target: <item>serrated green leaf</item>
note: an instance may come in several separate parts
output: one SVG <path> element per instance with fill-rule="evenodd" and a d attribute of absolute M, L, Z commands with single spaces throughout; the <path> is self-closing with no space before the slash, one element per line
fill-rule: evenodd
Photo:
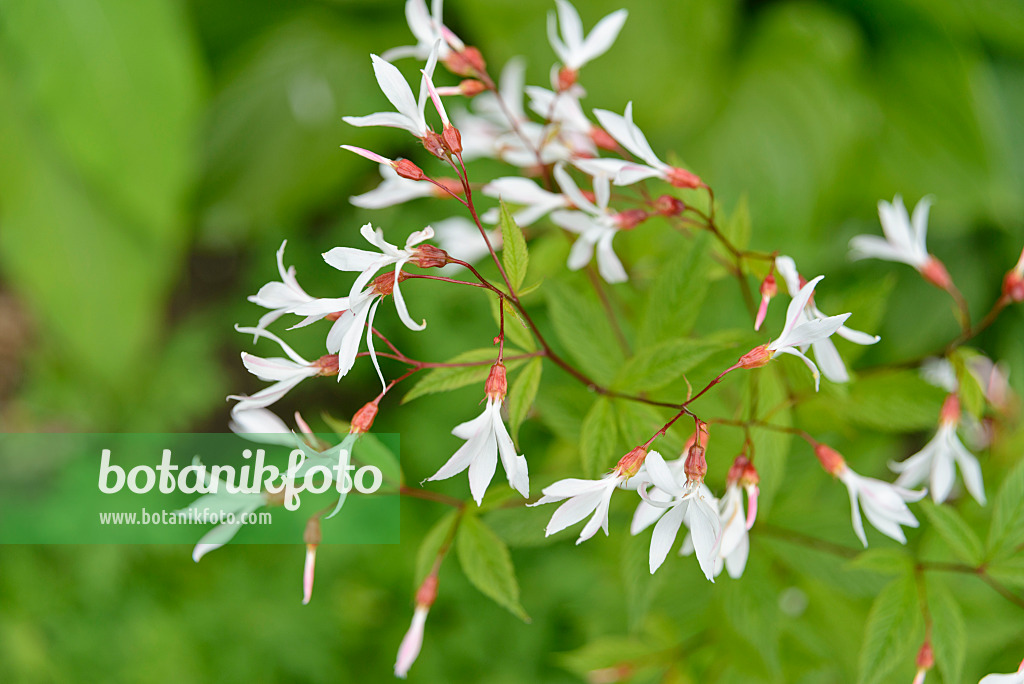
<path fill-rule="evenodd" d="M 682 338 L 668 340 L 644 349 L 627 361 L 617 374 L 613 386 L 626 392 L 654 391 L 672 383 L 685 373 L 700 363 L 715 351 L 727 346 L 714 339 L 691 339 Z"/>
<path fill-rule="evenodd" d="M 883 681 L 898 664 L 914 657 L 913 648 L 919 641 L 918 633 L 921 616 L 917 603 L 916 586 L 912 575 L 905 575 L 894 580 L 884 588 L 875 600 L 867 618 L 864 641 L 860 656 L 860 672 L 858 680 L 859 684 L 875 684 Z"/>
<path fill-rule="evenodd" d="M 519 314 L 504 298 L 490 297 L 489 301 L 492 315 L 496 324 L 500 322 L 499 305 L 504 308 L 505 325 L 504 329 L 507 341 L 531 352 L 536 350 L 536 343 L 532 334 Z"/>
<path fill-rule="evenodd" d="M 453 390 L 474 383 L 483 383 L 489 374 L 490 365 L 483 363 L 478 365 L 432 368 L 410 389 L 402 399 L 402 403 L 406 403 L 420 396 Z M 466 351 L 449 360 L 445 363 L 471 363 L 487 361 L 496 361 L 498 351 L 496 347 Z M 509 359 L 504 362 L 507 370 L 513 370 L 521 365 L 526 359 Z M 521 350 L 506 348 L 505 353 L 508 356 L 523 354 Z"/>
<path fill-rule="evenodd" d="M 512 437 L 518 445 L 518 431 L 528 412 L 533 403 L 538 391 L 543 368 L 542 359 L 538 357 L 530 360 L 519 374 L 509 389 L 506 403 L 509 413 L 509 429 Z"/>
<path fill-rule="evenodd" d="M 1011 549 L 1024 541 L 1024 460 L 1020 460 L 1005 478 L 993 504 L 993 515 L 988 537 L 988 558 L 997 558 L 1004 549 Z"/>
<path fill-rule="evenodd" d="M 883 575 L 898 575 L 909 574 L 913 569 L 913 559 L 906 551 L 899 549 L 870 549 L 861 553 L 855 558 L 846 564 L 846 568 L 868 571 Z"/>
<path fill-rule="evenodd" d="M 502 259 L 504 269 L 514 289 L 518 290 L 525 280 L 529 261 L 529 254 L 525 239 L 520 228 L 516 223 L 506 204 L 501 200 L 500 205 L 500 217 L 499 221 L 503 236 Z"/>
<path fill-rule="evenodd" d="M 948 589 L 934 578 L 930 578 L 927 587 L 927 595 L 928 607 L 932 622 L 931 639 L 936 662 L 944 682 L 961 682 L 968 641 L 967 631 L 962 612 L 954 597 Z"/>
<path fill-rule="evenodd" d="M 472 584 L 484 594 L 526 622 L 531 621 L 520 603 L 519 588 L 510 554 L 506 545 L 496 534 L 474 515 L 465 515 L 456 536 L 456 547 L 461 567 Z"/>
<path fill-rule="evenodd" d="M 583 421 L 580 433 L 580 449 L 583 471 L 587 477 L 594 477 L 613 465 L 617 442 L 616 417 L 611 400 L 605 397 L 599 397 L 590 408 Z"/>
<path fill-rule="evenodd" d="M 646 345 L 652 345 L 667 339 L 677 338 L 690 334 L 708 291 L 707 272 L 713 262 L 708 256 L 709 234 L 703 233 L 694 238 L 687 249 L 682 249 L 662 265 L 659 276 L 651 283 L 646 300 L 639 339 Z"/>
<path fill-rule="evenodd" d="M 983 547 L 980 539 L 963 519 L 958 512 L 949 506 L 936 505 L 927 499 L 921 502 L 922 508 L 932 525 L 954 553 L 964 561 L 975 565 L 981 562 L 983 555 Z"/>
<path fill-rule="evenodd" d="M 616 341 L 616 337 L 604 311 L 594 295 L 576 290 L 561 281 L 552 280 L 547 282 L 545 287 L 550 317 L 558 339 L 581 369 L 597 382 L 604 384 L 609 383 L 625 359 Z"/>
<path fill-rule="evenodd" d="M 415 579 L 414 586 L 418 587 L 430 572 L 439 552 L 451 533 L 454 525 L 458 524 L 457 519 L 459 515 L 459 511 L 450 511 L 435 523 L 423 538 L 417 551 L 415 567 Z"/>

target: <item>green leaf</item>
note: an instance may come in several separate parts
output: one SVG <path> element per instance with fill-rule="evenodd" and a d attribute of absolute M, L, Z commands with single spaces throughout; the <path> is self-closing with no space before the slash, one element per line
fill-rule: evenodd
<path fill-rule="evenodd" d="M 1024 589 L 1024 556 L 1019 555 L 1014 557 L 998 561 L 988 566 L 986 570 L 987 574 L 994 579 L 1004 584 L 1007 584 L 1019 589 Z"/>
<path fill-rule="evenodd" d="M 589 293 L 585 294 L 560 281 L 548 280 L 545 286 L 550 317 L 559 340 L 581 369 L 599 383 L 608 384 L 624 361 L 624 357 L 616 341 L 616 337 L 604 311 L 594 296 Z"/>
<path fill-rule="evenodd" d="M 545 528 L 551 516 L 551 511 L 546 507 L 529 507 L 518 506 L 511 508 L 496 508 L 487 512 L 483 516 L 483 521 L 511 547 L 536 547 L 549 545 L 560 540 L 559 536 L 545 536 Z"/>
<path fill-rule="evenodd" d="M 504 309 L 504 329 L 507 341 L 523 349 L 531 352 L 536 350 L 536 344 L 532 334 L 519 314 L 504 298 L 494 297 L 489 297 L 491 312 L 496 324 L 500 322 L 499 303 Z"/>
<path fill-rule="evenodd" d="M 749 243 L 751 232 L 751 218 L 748 197 L 745 192 L 740 198 L 735 208 L 721 229 L 723 234 L 737 250 L 744 250 Z"/>
<path fill-rule="evenodd" d="M 913 658 L 913 648 L 919 640 L 918 634 L 921 617 L 917 602 L 917 594 L 913 575 L 905 575 L 894 580 L 884 588 L 875 600 L 868 615 L 864 641 L 860 656 L 860 672 L 858 683 L 863 684 L 874 684 L 885 681 L 890 672 L 900 663 Z"/>
<path fill-rule="evenodd" d="M 484 594 L 526 622 L 531 621 L 520 603 L 519 589 L 509 551 L 504 542 L 489 528 L 474 515 L 465 515 L 457 534 L 456 548 L 460 563 L 468 579 Z"/>
<path fill-rule="evenodd" d="M 988 537 L 988 558 L 997 558 L 1000 552 L 1008 548 L 1012 548 L 1024 541 L 1024 460 L 1020 460 L 1006 477 L 997 495 L 993 505 L 993 515 Z"/>
<path fill-rule="evenodd" d="M 949 359 L 955 371 L 958 385 L 957 394 L 963 408 L 976 419 L 981 419 L 984 414 L 986 399 L 982 388 L 975 377 L 968 369 L 968 364 L 972 358 L 979 356 L 979 353 L 970 348 L 960 347 L 950 354 Z"/>
<path fill-rule="evenodd" d="M 402 403 L 406 403 L 420 396 L 453 390 L 474 383 L 483 383 L 489 375 L 491 365 L 482 363 L 478 365 L 432 368 L 415 384 L 403 398 Z M 450 359 L 445 363 L 471 363 L 497 360 L 498 348 L 484 348 L 465 352 Z M 506 370 L 511 370 L 521 365 L 525 359 L 512 359 L 505 361 Z M 519 350 L 506 348 L 506 355 L 515 355 L 525 353 Z"/>
<path fill-rule="evenodd" d="M 616 416 L 611 400 L 605 397 L 599 397 L 590 408 L 583 421 L 580 434 L 580 451 L 583 470 L 586 477 L 595 477 L 613 465 L 617 444 Z"/>
<path fill-rule="evenodd" d="M 677 338 L 689 334 L 695 324 L 708 290 L 707 273 L 713 261 L 708 256 L 709 238 L 708 233 L 701 233 L 692 240 L 687 247 L 672 256 L 660 268 L 660 275 L 651 283 L 646 300 L 639 339 L 645 344 L 655 344 L 666 339 Z"/>
<path fill-rule="evenodd" d="M 975 566 L 981 562 L 983 555 L 983 549 L 981 541 L 977 535 L 962 518 L 957 511 L 950 507 L 937 505 L 928 500 L 923 500 L 921 504 L 922 508 L 933 526 L 954 553 L 963 560 Z"/>
<path fill-rule="evenodd" d="M 427 533 L 422 540 L 417 551 L 415 567 L 415 586 L 418 587 L 430 572 L 437 557 L 448 536 L 452 531 L 454 525 L 458 525 L 459 512 L 453 510 L 443 516 Z"/>
<path fill-rule="evenodd" d="M 888 432 L 907 432 L 934 428 L 938 421 L 938 413 L 946 392 L 927 383 L 914 371 L 899 371 L 892 373 L 878 374 L 856 381 L 851 386 L 849 396 L 836 402 L 836 410 L 839 415 L 865 428 Z"/>
<path fill-rule="evenodd" d="M 962 612 L 952 593 L 942 584 L 934 578 L 929 578 L 927 589 L 928 606 L 932 622 L 931 636 L 935 660 L 944 682 L 961 682 L 968 640 L 967 630 Z"/>
<path fill-rule="evenodd" d="M 906 551 L 899 549 L 870 549 L 861 553 L 855 558 L 846 564 L 846 568 L 868 571 L 883 575 L 899 575 L 908 574 L 913 571 L 913 559 Z"/>
<path fill-rule="evenodd" d="M 537 357 L 530 360 L 519 374 L 509 390 L 506 402 L 509 413 L 509 428 L 512 437 L 518 445 L 518 431 L 535 399 L 539 388 L 543 367 L 541 358 Z"/>
<path fill-rule="evenodd" d="M 503 236 L 502 259 L 504 269 L 514 289 L 518 291 L 525 280 L 529 261 L 529 254 L 523 234 L 505 203 L 500 201 L 500 224 Z"/>
<path fill-rule="evenodd" d="M 664 644 L 657 643 L 648 638 L 625 636 L 603 636 L 573 651 L 557 655 L 558 663 L 564 668 L 585 680 L 592 680 L 592 673 L 612 669 L 624 664 L 632 674 L 636 662 L 646 665 L 656 665 L 665 661 L 667 654 Z"/>
<path fill-rule="evenodd" d="M 627 361 L 617 374 L 613 386 L 626 392 L 654 391 L 670 384 L 703 361 L 711 354 L 727 345 L 715 339 L 690 339 L 682 338 L 668 340 L 644 349 Z"/>

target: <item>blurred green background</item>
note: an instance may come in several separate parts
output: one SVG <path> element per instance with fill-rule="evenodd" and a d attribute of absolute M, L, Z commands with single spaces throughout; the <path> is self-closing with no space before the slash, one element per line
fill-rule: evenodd
<path fill-rule="evenodd" d="M 428 200 L 377 212 L 354 209 L 346 198 L 377 185 L 376 166 L 338 149 L 344 142 L 429 163 L 402 131 L 349 128 L 340 117 L 385 109 L 367 56 L 411 41 L 399 2 L 0 0 L 0 429 L 20 431 L 224 431 L 230 393 L 252 393 L 262 385 L 239 364 L 239 351 L 268 352 L 231 328 L 254 323 L 261 311 L 244 299 L 275 277 L 274 252 L 284 238 L 303 287 L 316 296 L 340 296 L 351 282 L 324 264 L 319 254 L 338 244 L 359 245 L 357 228 L 371 218 L 393 240 L 453 212 L 453 205 Z M 958 329 L 946 301 L 904 267 L 846 262 L 846 243 L 852 234 L 877 231 L 876 200 L 934 194 L 929 247 L 944 260 L 978 315 L 989 307 L 1024 238 L 1024 5 L 1018 0 L 859 0 L 758 2 L 667 0 L 636 2 L 614 50 L 584 69 L 585 105 L 621 111 L 628 99 L 654 146 L 701 174 L 730 212 L 746 194 L 753 222 L 752 248 L 790 253 L 807 274 L 828 273 L 821 308 L 859 305 L 859 325 L 896 342 L 867 350 L 869 362 L 896 362 L 942 346 Z M 185 547 L 0 548 L 0 657 L 6 682 L 386 681 L 411 612 L 414 548 L 444 510 L 417 500 L 403 506 L 403 547 L 323 547 L 312 605 L 299 605 L 303 548 L 242 546 L 219 550 L 195 566 Z M 756 542 L 745 580 L 708 586 L 691 562 L 669 563 L 652 582 L 646 575 L 646 538 L 627 539 L 623 506 L 611 541 L 512 544 L 529 626 L 477 594 L 449 559 L 421 657 L 410 674 L 413 681 L 574 682 L 605 653 L 659 643 L 681 657 L 672 680 L 852 682 L 867 607 L 885 578 L 844 568 L 835 559 L 767 539 Z M 529 82 L 545 85 L 553 57 L 544 37 L 545 14 L 554 4 L 539 0 L 448 1 L 445 22 L 468 43 L 480 46 L 494 73 L 514 54 L 527 56 Z M 425 333 L 408 333 L 385 305 L 379 319 L 409 356 L 437 361 L 485 345 L 494 331 L 486 301 L 437 287 L 405 289 L 412 316 L 430 321 Z M 411 483 L 429 475 L 458 445 L 448 430 L 475 413 L 479 387 L 447 397 L 385 402 L 375 428 L 404 436 L 403 466 Z M 577 466 L 572 434 L 587 409 L 586 394 L 549 368 L 534 419 L 522 431 L 535 487 Z M 1020 610 L 969 582 L 958 588 L 972 631 L 967 673 L 1011 668 L 1024 621 Z M 811 500 L 829 503 L 816 531 L 852 546 L 844 496 L 802 452 L 791 461 L 770 522 L 805 527 Z M 321 411 L 346 418 L 376 393 L 373 369 L 363 362 L 340 384 L 308 381 L 274 409 L 284 417 L 297 408 L 319 423 Z M 1024 316 L 1010 309 L 980 344 L 1016 369 L 1011 378 L 1019 391 L 1024 380 Z M 701 313 L 700 331 L 745 324 L 734 283 L 713 286 L 714 311 Z M 616 242 L 643 287 L 649 250 L 672 245 L 651 227 Z M 922 442 L 846 432 L 871 458 L 862 469 L 878 475 L 885 461 Z M 554 654 L 630 632 L 629 641 L 567 659 Z M 321 328 L 289 337 L 307 358 L 321 353 Z M 579 6 L 586 26 L 625 3 L 596 0 Z M 549 246 L 538 262 L 563 263 L 565 244 Z M 466 483 L 458 478 L 440 488 L 463 498 Z M 522 512 L 540 530 L 551 511 Z M 810 411 L 806 427 L 836 428 Z M 907 429 L 929 430 L 934 411 Z M 634 681 L 657 681 L 661 672 L 640 672 Z"/>

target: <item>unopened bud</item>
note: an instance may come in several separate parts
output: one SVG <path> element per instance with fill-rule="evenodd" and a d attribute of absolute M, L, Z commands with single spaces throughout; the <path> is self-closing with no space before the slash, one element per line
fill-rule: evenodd
<path fill-rule="evenodd" d="M 315 361 L 313 365 L 317 369 L 320 376 L 336 376 L 339 371 L 338 354 L 328 354 L 321 357 Z"/>
<path fill-rule="evenodd" d="M 436 572 L 431 572 L 423 581 L 416 593 L 415 600 L 416 607 L 430 608 L 436 600 L 438 592 L 439 583 L 439 579 Z"/>
<path fill-rule="evenodd" d="M 471 98 L 487 90 L 486 86 L 481 81 L 474 79 L 465 79 L 459 83 L 458 89 L 463 96 Z"/>
<path fill-rule="evenodd" d="M 815 454 L 824 469 L 832 475 L 837 477 L 843 472 L 846 467 L 845 461 L 837 451 L 826 445 L 818 443 L 814 446 Z"/>
<path fill-rule="evenodd" d="M 303 605 L 307 605 L 311 599 L 314 582 L 316 557 L 317 548 L 321 541 L 321 532 L 319 516 L 315 515 L 308 520 L 304 533 L 304 541 L 306 545 L 306 553 L 303 574 Z"/>
<path fill-rule="evenodd" d="M 439 248 L 432 245 L 420 245 L 414 252 L 410 262 L 422 268 L 443 267 L 448 263 L 449 258 L 447 252 Z"/>
<path fill-rule="evenodd" d="M 486 64 L 480 52 L 477 48 L 470 46 L 466 46 L 463 50 L 450 52 L 448 57 L 443 62 L 448 70 L 457 75 L 467 77 L 480 75 L 486 73 Z"/>
<path fill-rule="evenodd" d="M 407 159 L 399 159 L 394 167 L 396 172 L 400 177 L 412 180 L 426 180 L 427 176 L 423 172 L 415 163 Z"/>
<path fill-rule="evenodd" d="M 777 285 L 776 280 L 772 274 L 768 274 L 762 282 L 759 289 L 761 296 L 761 302 L 756 315 L 755 322 L 755 331 L 759 330 L 765 318 L 769 302 L 777 293 Z"/>
<path fill-rule="evenodd" d="M 926 281 L 940 288 L 945 290 L 949 289 L 952 284 L 952 280 L 948 272 L 943 263 L 933 256 L 930 256 L 929 259 L 919 271 Z"/>
<path fill-rule="evenodd" d="M 671 167 L 667 173 L 666 180 L 675 187 L 692 189 L 701 187 L 704 185 L 702 180 L 696 175 L 686 170 L 676 167 Z"/>
<path fill-rule="evenodd" d="M 705 476 L 707 472 L 707 466 L 704 447 L 695 444 L 688 450 L 684 465 L 684 471 L 689 482 L 703 482 Z"/>
<path fill-rule="evenodd" d="M 559 91 L 565 91 L 571 88 L 577 82 L 578 72 L 575 70 L 563 66 L 559 71 L 557 77 L 557 84 Z"/>
<path fill-rule="evenodd" d="M 395 275 L 394 271 L 389 271 L 373 279 L 370 287 L 375 294 L 387 296 L 393 293 L 395 282 Z M 404 272 L 400 272 L 398 282 L 404 282 L 410 275 Z"/>
<path fill-rule="evenodd" d="M 774 353 L 768 349 L 768 344 L 756 347 L 742 356 L 741 356 L 735 367 L 749 369 L 762 367 L 768 364 Z"/>
<path fill-rule="evenodd" d="M 441 136 L 445 146 L 450 153 L 457 156 L 460 155 L 463 149 L 461 139 L 461 135 L 457 128 L 449 125 L 444 127 Z"/>
<path fill-rule="evenodd" d="M 940 412 L 940 423 L 950 425 L 956 425 L 959 423 L 961 412 L 960 402 L 956 394 L 949 394 L 944 401 L 943 405 Z"/>
<path fill-rule="evenodd" d="M 352 419 L 349 430 L 349 434 L 360 434 L 370 432 L 379 407 L 375 400 L 366 404 L 357 411 Z"/>
<path fill-rule="evenodd" d="M 619 229 L 624 230 L 629 230 L 634 228 L 648 218 L 648 213 L 642 209 L 631 209 L 617 214 L 614 218 Z"/>
<path fill-rule="evenodd" d="M 593 126 L 590 130 L 590 138 L 598 148 L 610 151 L 614 151 L 619 148 L 618 144 L 612 136 L 599 126 Z"/>
<path fill-rule="evenodd" d="M 934 655 L 932 645 L 927 639 L 922 645 L 918 653 L 916 660 L 916 664 L 919 669 L 930 670 L 934 665 Z"/>
<path fill-rule="evenodd" d="M 503 400 L 507 393 L 507 381 L 506 368 L 501 362 L 497 362 L 491 368 L 489 375 L 485 384 L 485 394 L 489 397 L 498 400 Z"/>
<path fill-rule="evenodd" d="M 1002 294 L 1011 300 L 1018 303 L 1024 301 L 1024 250 L 1022 250 L 1021 256 L 1015 267 L 1004 276 Z"/>
<path fill-rule="evenodd" d="M 655 211 L 659 214 L 666 217 L 677 216 L 687 209 L 685 203 L 681 200 L 670 195 L 665 194 L 660 196 L 655 200 L 654 205 Z"/>
<path fill-rule="evenodd" d="M 647 456 L 647 449 L 643 446 L 638 446 L 623 456 L 615 466 L 614 471 L 628 479 L 634 476 L 639 471 Z"/>

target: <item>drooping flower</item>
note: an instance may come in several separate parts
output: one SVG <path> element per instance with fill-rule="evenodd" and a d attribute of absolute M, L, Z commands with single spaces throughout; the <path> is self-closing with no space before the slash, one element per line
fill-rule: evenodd
<path fill-rule="evenodd" d="M 475 419 L 459 425 L 451 432 L 457 437 L 467 441 L 455 453 L 428 481 L 447 479 L 468 469 L 470 490 L 475 501 L 480 505 L 495 471 L 499 455 L 510 486 L 525 497 L 529 497 L 529 480 L 526 458 L 518 453 L 501 417 L 501 406 L 507 391 L 506 369 L 500 362 L 493 365 L 485 387 L 487 402 L 483 413 Z"/>
<path fill-rule="evenodd" d="M 779 337 L 771 343 L 759 346 L 742 356 L 732 368 L 756 368 L 764 366 L 778 353 L 790 354 L 799 358 L 808 366 L 814 377 L 816 392 L 819 388 L 820 378 L 818 367 L 799 349 L 833 335 L 852 314 L 848 313 L 824 318 L 808 320 L 804 310 L 813 294 L 814 287 L 825 276 L 819 276 L 802 287 L 792 299 L 787 310 L 785 327 Z"/>
<path fill-rule="evenodd" d="M 482 194 L 516 205 L 524 206 L 512 215 L 519 227 L 529 226 L 553 210 L 570 207 L 570 202 L 565 195 L 548 191 L 540 187 L 535 181 L 521 177 L 502 177 L 491 181 L 482 188 Z M 493 207 L 483 214 L 482 221 L 489 223 L 497 223 L 499 219 L 499 210 Z"/>
<path fill-rule="evenodd" d="M 439 45 L 438 58 L 443 61 L 447 58 L 452 50 L 460 51 L 465 48 L 464 43 L 447 27 L 443 23 L 443 0 L 432 0 L 430 12 L 424 0 L 406 0 L 405 13 L 408 25 L 417 42 L 416 46 L 401 46 L 387 50 L 382 55 L 383 59 L 389 61 L 406 57 L 414 57 L 421 60 L 427 59 L 435 45 Z"/>
<path fill-rule="evenodd" d="M 599 528 L 608 536 L 608 512 L 612 495 L 617 488 L 628 488 L 630 480 L 639 472 L 648 453 L 644 447 L 637 447 L 622 457 L 612 471 L 597 480 L 570 478 L 558 481 L 542 490 L 543 497 L 528 507 L 564 501 L 555 511 L 545 529 L 545 535 L 549 536 L 577 523 L 590 514 L 590 519 L 583 528 L 575 544 L 579 544 L 594 536 Z"/>
<path fill-rule="evenodd" d="M 976 457 L 967 450 L 958 438 L 957 433 L 961 413 L 960 404 L 956 394 L 949 394 L 941 410 L 939 427 L 933 439 L 917 453 L 898 463 L 890 463 L 890 469 L 900 474 L 895 483 L 903 487 L 915 487 L 928 479 L 933 500 L 937 503 L 945 502 L 951 492 L 955 478 L 955 466 L 959 467 L 967 489 L 979 504 L 985 505 L 986 501 L 981 469 Z"/>
<path fill-rule="evenodd" d="M 299 325 L 304 325 L 320 319 L 335 310 L 336 300 L 321 300 L 308 295 L 297 282 L 295 266 L 284 267 L 283 256 L 287 242 L 285 239 L 277 252 L 277 264 L 281 281 L 272 281 L 262 286 L 256 294 L 248 297 L 248 301 L 271 310 L 260 318 L 255 329 L 263 330 L 283 315 L 289 313 L 294 313 L 298 307 L 310 311 L 306 314 L 306 320 Z M 322 302 L 321 310 L 309 309 L 316 302 Z"/>
<path fill-rule="evenodd" d="M 827 379 L 839 383 L 848 382 L 850 378 L 844 363 L 831 339 L 825 337 L 810 343 L 817 364 Z M 806 282 L 799 273 L 792 258 L 785 256 L 780 256 L 774 261 L 778 271 L 785 281 L 791 296 L 799 292 Z M 842 324 L 835 333 L 851 342 L 861 345 L 871 345 L 880 341 L 880 337 L 851 329 Z M 829 318 L 817 308 L 812 295 L 802 312 L 804 321 L 823 320 Z M 805 346 L 801 351 L 807 351 Z"/>
<path fill-rule="evenodd" d="M 311 599 L 315 575 L 316 552 L 321 540 L 320 520 L 318 515 L 314 515 L 308 521 L 304 533 L 304 542 L 306 546 L 306 552 L 303 573 L 303 605 L 308 605 Z"/>
<path fill-rule="evenodd" d="M 551 46 L 562 64 L 564 75 L 560 75 L 559 82 L 567 88 L 575 82 L 576 74 L 585 64 L 605 53 L 615 41 L 628 15 L 625 9 L 618 10 L 606 16 L 598 22 L 588 35 L 584 38 L 581 18 L 573 5 L 566 0 L 557 0 L 557 19 L 554 13 L 548 13 L 548 35 Z"/>
<path fill-rule="evenodd" d="M 376 55 L 370 55 L 377 81 L 383 93 L 395 108 L 396 112 L 380 112 L 358 117 L 352 116 L 342 117 L 345 122 L 358 127 L 381 126 L 401 128 L 408 131 L 418 138 L 425 141 L 432 133 L 425 120 L 425 108 L 428 97 L 428 82 L 433 73 L 437 59 L 437 49 L 431 52 L 422 74 L 418 99 L 414 97 L 412 91 L 401 72 L 389 62 Z"/>
<path fill-rule="evenodd" d="M 243 363 L 248 371 L 263 380 L 275 383 L 250 396 L 232 395 L 227 398 L 239 401 L 232 411 L 239 413 L 254 409 L 264 408 L 276 402 L 305 378 L 334 374 L 336 369 L 336 357 L 331 355 L 324 356 L 312 362 L 305 360 L 280 338 L 268 331 L 257 328 L 236 327 L 236 331 L 270 339 L 279 344 L 288 358 L 276 357 L 264 358 L 243 352 L 241 355 Z"/>
<path fill-rule="evenodd" d="M 903 544 L 907 542 L 901 526 L 918 527 L 919 523 L 905 503 L 918 501 L 928 494 L 926 490 L 916 491 L 857 474 L 849 468 L 840 454 L 826 445 L 816 444 L 815 453 L 825 470 L 844 483 L 848 490 L 854 531 L 864 546 L 868 546 L 860 510 L 862 506 L 864 514 L 875 528 L 885 535 Z"/>
<path fill-rule="evenodd" d="M 756 518 L 758 490 L 758 474 L 749 460 L 742 454 L 735 459 L 727 478 L 726 492 L 719 501 L 718 509 L 722 530 L 721 541 L 715 561 L 714 572 L 716 578 L 724 568 L 732 578 L 737 579 L 742 576 L 749 554 L 749 532 Z M 688 535 L 680 552 L 685 554 L 692 553 L 694 548 L 692 537 Z M 747 495 L 747 508 L 744 514 L 743 497 L 743 489 Z"/>
<path fill-rule="evenodd" d="M 404 636 L 399 648 L 394 669 L 395 676 L 404 679 L 417 658 L 422 647 L 426 621 L 431 607 L 436 599 L 438 587 L 438 576 L 435 568 L 425 579 L 417 591 L 413 618 L 410 627 Z"/>
<path fill-rule="evenodd" d="M 948 288 L 951 284 L 951 279 L 943 264 L 927 252 L 926 241 L 928 215 L 931 201 L 929 197 L 922 198 L 915 207 L 912 218 L 908 213 L 900 195 L 896 195 L 892 204 L 883 200 L 878 203 L 879 216 L 885 238 L 867 235 L 858 235 L 850 240 L 851 255 L 852 259 L 874 258 L 908 264 L 920 272 L 925 279 L 941 288 Z"/>
<path fill-rule="evenodd" d="M 558 210 L 551 213 L 551 220 L 560 227 L 580 235 L 571 248 L 567 265 L 572 270 L 579 270 L 592 260 L 596 251 L 599 274 L 609 283 L 623 282 L 629 279 L 624 267 L 612 247 L 613 240 L 620 230 L 618 214 L 608 209 L 609 194 L 606 187 L 595 186 L 596 204 L 587 199 L 561 165 L 556 165 L 554 175 L 564 194 L 579 211 Z"/>

